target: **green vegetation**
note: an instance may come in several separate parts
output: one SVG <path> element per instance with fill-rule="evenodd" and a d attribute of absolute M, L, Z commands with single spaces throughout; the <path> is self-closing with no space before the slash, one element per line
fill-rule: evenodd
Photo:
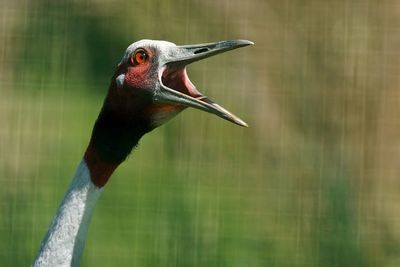
<path fill-rule="evenodd" d="M 182 44 L 237 38 L 256 41 L 255 47 L 234 51 L 190 66 L 189 75 L 200 90 L 247 121 L 251 128 L 244 129 L 197 110 L 187 110 L 166 125 L 145 136 L 130 157 L 113 175 L 98 204 L 90 228 L 81 266 L 261 266 L 325 266 L 367 267 L 372 266 L 398 266 L 400 262 L 399 187 L 399 98 L 398 5 L 393 1 L 277 1 L 254 0 L 238 2 L 172 0 L 159 1 L 60 1 L 40 0 L 3 3 L 0 13 L 0 259 L 1 266 L 29 266 L 38 250 L 40 242 L 84 152 L 115 66 L 129 44 L 141 38 L 164 39 Z"/>

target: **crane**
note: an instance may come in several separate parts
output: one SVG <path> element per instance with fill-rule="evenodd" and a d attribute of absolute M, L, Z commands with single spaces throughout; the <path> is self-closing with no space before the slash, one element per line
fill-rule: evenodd
<path fill-rule="evenodd" d="M 223 52 L 254 44 L 250 41 L 244 40 L 231 40 L 212 43 L 180 46 L 170 42 L 154 40 L 140 40 L 130 45 L 126 50 L 112 77 L 108 92 L 99 115 L 94 125 L 89 144 L 71 182 L 42 242 L 38 253 L 32 266 L 78 266 L 85 242 L 86 235 L 94 208 L 108 180 L 114 171 L 127 157 L 143 135 L 163 124 L 186 108 L 191 107 L 208 112 L 241 126 L 248 126 L 245 122 L 199 92 L 189 79 L 186 70 L 186 66 L 191 63 Z"/>

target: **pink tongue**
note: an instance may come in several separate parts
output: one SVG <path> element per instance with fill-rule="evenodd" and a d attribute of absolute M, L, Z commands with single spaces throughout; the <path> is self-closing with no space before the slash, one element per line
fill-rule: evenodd
<path fill-rule="evenodd" d="M 198 98 L 202 98 L 203 96 L 202 95 L 196 88 L 193 84 L 188 77 L 186 70 L 186 68 L 183 69 L 171 72 L 170 73 L 168 69 L 164 71 L 162 78 L 162 81 L 164 85 L 172 89 L 193 97 Z"/>

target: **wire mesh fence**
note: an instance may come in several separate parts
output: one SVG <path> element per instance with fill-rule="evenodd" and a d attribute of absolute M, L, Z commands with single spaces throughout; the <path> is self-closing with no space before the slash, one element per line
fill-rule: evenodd
<path fill-rule="evenodd" d="M 242 117 L 251 126 L 246 130 L 195 110 L 188 110 L 164 126 L 145 136 L 133 153 L 112 177 L 96 208 L 82 260 L 82 266 L 398 266 L 400 259 L 399 195 L 400 125 L 398 117 L 400 105 L 399 77 L 400 5 L 395 1 L 348 1 L 294 0 L 206 1 L 173 0 L 161 1 L 39 1 L 2 2 L 0 11 L 0 260 L 4 266 L 27 266 L 32 262 L 44 234 L 89 141 L 91 129 L 100 109 L 116 64 L 129 44 L 142 38 L 163 39 L 180 44 L 200 43 L 228 39 L 248 39 L 257 43 L 254 47 L 225 54 L 191 65 L 188 71 L 191 79 L 201 91 Z"/>

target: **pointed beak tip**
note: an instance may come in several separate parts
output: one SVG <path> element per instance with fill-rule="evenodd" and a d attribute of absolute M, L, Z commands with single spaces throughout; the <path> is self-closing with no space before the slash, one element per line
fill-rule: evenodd
<path fill-rule="evenodd" d="M 249 45 L 254 45 L 255 43 L 249 40 L 243 40 Z"/>
<path fill-rule="evenodd" d="M 254 45 L 255 43 L 249 40 L 241 39 L 236 41 L 239 46 L 245 46 Z"/>
<path fill-rule="evenodd" d="M 236 121 L 236 124 L 245 128 L 248 128 L 249 126 L 247 123 L 241 120 L 242 121 Z"/>

